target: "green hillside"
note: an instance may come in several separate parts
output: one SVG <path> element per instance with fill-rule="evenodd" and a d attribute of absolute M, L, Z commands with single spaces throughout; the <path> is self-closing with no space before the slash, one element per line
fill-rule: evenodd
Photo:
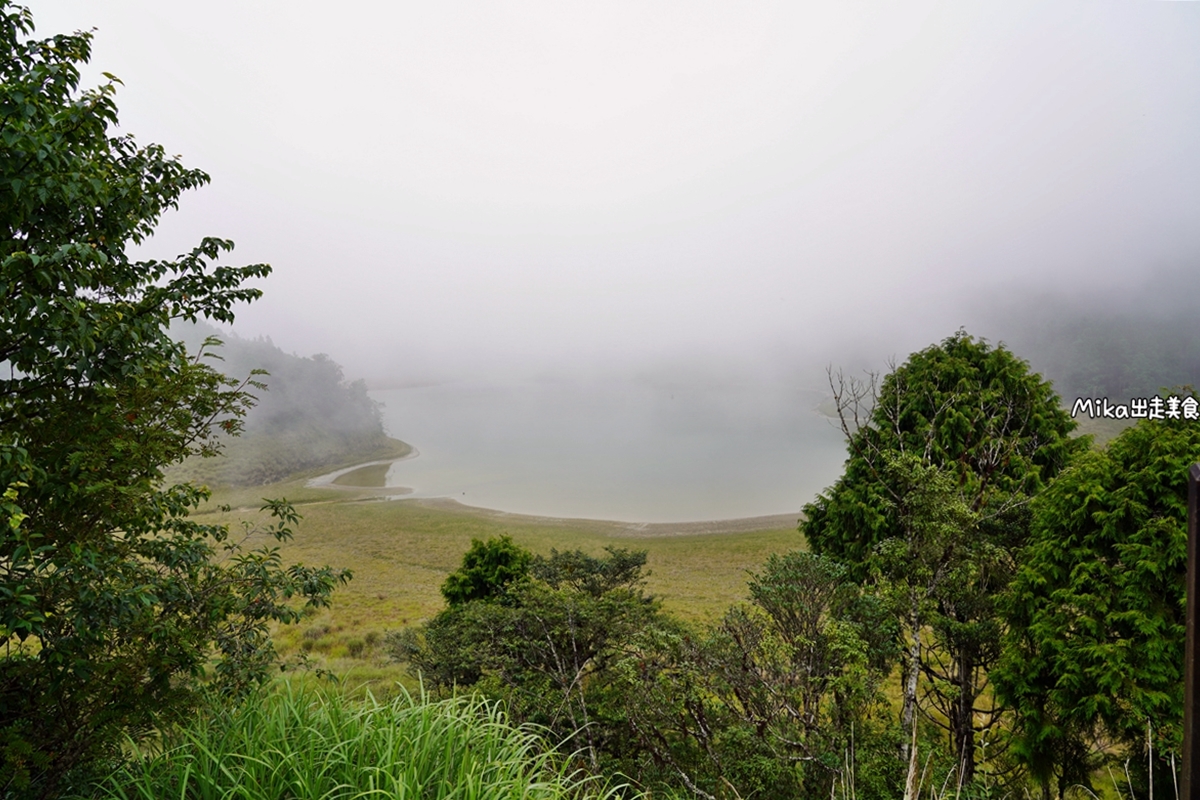
<path fill-rule="evenodd" d="M 199 324 L 172 327 L 172 332 L 195 354 L 236 381 L 251 378 L 266 385 L 266 390 L 251 389 L 257 401 L 245 418 L 245 431 L 238 437 L 223 437 L 223 454 L 215 458 L 191 458 L 171 471 L 168 478 L 212 485 L 257 486 L 274 482 L 294 474 L 376 459 L 402 457 L 412 450 L 408 445 L 388 437 L 383 426 L 379 405 L 368 396 L 364 381 L 347 381 L 340 366 L 325 354 L 304 357 L 285 353 L 269 339 L 245 339 L 232 334 L 223 334 L 210 326 Z M 209 336 L 221 339 L 219 347 L 203 347 Z M 251 376 L 255 370 L 264 370 L 267 374 Z"/>

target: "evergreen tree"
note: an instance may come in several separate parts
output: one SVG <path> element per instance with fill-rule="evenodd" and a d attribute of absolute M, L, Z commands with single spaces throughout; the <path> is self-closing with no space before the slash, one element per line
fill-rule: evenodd
<path fill-rule="evenodd" d="M 995 623 L 995 602 L 1006 586 L 1028 531 L 1028 501 L 1087 443 L 1067 438 L 1074 426 L 1051 386 L 1003 346 L 993 347 L 960 331 L 941 343 L 914 354 L 879 382 L 830 379 L 850 454 L 842 478 L 806 508 L 801 529 L 815 551 L 841 559 L 863 581 L 880 556 L 916 547 L 926 512 L 947 513 L 959 523 L 938 527 L 939 544 L 919 603 L 902 604 L 905 628 L 932 626 L 929 642 L 909 641 L 904 698 L 905 723 L 914 724 L 916 657 L 941 712 L 926 714 L 932 723 L 946 726 L 966 781 L 973 777 L 978 726 L 994 726 L 996 709 L 987 706 L 981 719 L 977 707 L 986 670 L 998 655 L 1000 630 Z M 933 610 L 913 620 L 913 610 L 928 605 Z"/>
<path fill-rule="evenodd" d="M 1169 756 L 1180 749 L 1182 726 L 1187 554 L 1187 470 L 1200 456 L 1200 424 L 1181 420 L 1144 420 L 1115 438 L 1104 451 L 1091 452 L 1059 477 L 1034 501 L 1032 534 L 1004 610 L 1008 625 L 1004 656 L 993 674 L 998 693 L 1015 708 L 1018 753 L 1047 791 L 1056 784 L 1060 795 L 1072 784 L 1085 783 L 1098 758 L 1097 739 L 1101 737 L 1124 744 L 1125 754 L 1145 752 L 1148 725 L 1162 779 L 1170 782 Z M 1132 759 L 1135 780 L 1146 781 L 1144 759 Z"/>

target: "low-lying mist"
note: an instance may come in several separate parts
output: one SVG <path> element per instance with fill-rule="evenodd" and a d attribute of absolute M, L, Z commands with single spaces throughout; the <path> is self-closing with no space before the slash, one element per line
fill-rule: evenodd
<path fill-rule="evenodd" d="M 387 370 L 358 357 L 353 363 L 367 372 L 369 384 L 326 357 L 289 357 L 268 341 L 231 338 L 223 368 L 235 375 L 266 367 L 272 387 L 248 419 L 245 448 L 302 434 L 283 463 L 311 466 L 335 460 L 330 448 L 361 449 L 387 434 L 414 445 L 420 456 L 393 465 L 388 485 L 408 487 L 416 497 L 440 497 L 507 511 L 650 522 L 793 514 L 838 477 L 845 456 L 841 433 L 829 415 L 829 371 L 855 376 L 880 372 L 961 329 L 1017 353 L 1052 382 L 1066 403 L 1079 396 L 1127 399 L 1186 384 L 1200 385 L 1200 328 L 1188 300 L 1200 291 L 1200 276 L 1182 269 L 1155 273 L 1131 285 L 1031 292 L 1015 287 L 975 294 L 921 313 L 852 325 L 815 342 L 775 343 L 758 347 L 690 348 L 561 360 L 512 353 L 503 358 L 414 359 L 413 367 Z M 273 472 L 261 467 L 256 476 L 279 477 L 281 465 Z"/>

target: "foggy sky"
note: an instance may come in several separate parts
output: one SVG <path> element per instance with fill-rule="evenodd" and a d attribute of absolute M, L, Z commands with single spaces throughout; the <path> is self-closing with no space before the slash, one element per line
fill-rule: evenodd
<path fill-rule="evenodd" d="M 1192 2 L 513 2 L 339 2 L 44 0 L 30 3 L 40 35 L 96 27 L 89 86 L 106 70 L 125 82 L 117 96 L 123 128 L 212 174 L 213 185 L 189 194 L 145 249 L 146 256 L 172 256 L 207 234 L 235 239 L 234 263 L 270 262 L 263 300 L 240 311 L 238 331 L 304 354 L 323 351 L 375 384 L 471 372 L 634 370 L 665 360 L 709 365 L 827 363 L 843 354 L 902 355 L 948 336 L 992 295 L 1085 288 L 1117 295 L 1159 271 L 1200 263 L 1200 3 Z"/>

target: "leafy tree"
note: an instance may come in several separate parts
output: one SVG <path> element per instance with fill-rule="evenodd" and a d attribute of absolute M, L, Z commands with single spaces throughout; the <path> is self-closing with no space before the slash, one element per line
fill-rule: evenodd
<path fill-rule="evenodd" d="M 937 466 L 924 465 L 915 456 L 888 454 L 883 458 L 883 474 L 897 493 L 895 503 L 903 535 L 885 539 L 877 545 L 868 562 L 874 571 L 876 596 L 882 599 L 900 625 L 904 644 L 901 726 L 906 738 L 900 752 L 907 760 L 906 797 L 915 794 L 920 764 L 913 744 L 917 739 L 918 689 L 923 669 L 932 670 L 926 630 L 933 623 L 947 621 L 938 614 L 937 598 L 947 596 L 948 583 L 970 577 L 979 538 L 973 535 L 978 522 L 957 491 L 955 481 Z M 945 720 L 953 720 L 960 705 L 974 705 L 974 698 L 961 696 L 975 687 L 975 682 L 959 680 L 957 693 L 952 691 L 941 694 L 953 707 L 940 709 Z M 941 675 L 942 682 L 954 684 L 954 676 Z"/>
<path fill-rule="evenodd" d="M 711 800 L 718 797 L 794 797 L 799 789 L 796 765 L 780 757 L 763 735 L 767 727 L 748 724 L 713 691 L 719 666 L 731 651 L 719 648 L 716 626 L 698 626 L 665 616 L 635 633 L 624 656 L 616 661 L 613 691 L 619 696 L 629 734 L 627 746 L 616 754 L 618 769 L 655 793 L 661 788 L 669 791 L 682 785 L 690 795 Z"/>
<path fill-rule="evenodd" d="M 999 629 L 993 623 L 996 599 L 1004 589 L 1028 530 L 1028 501 L 1087 443 L 1067 438 L 1074 425 L 1049 384 L 1003 346 L 994 348 L 962 331 L 914 355 L 879 382 L 873 376 L 865 382 L 830 378 L 850 454 L 842 478 L 806 508 L 802 531 L 815 551 L 841 559 L 856 577 L 864 581 L 881 556 L 901 569 L 889 573 L 904 576 L 903 565 L 896 560 L 913 548 L 927 549 L 931 534 L 940 542 L 922 591 L 928 599 L 894 606 L 904 617 L 911 641 L 904 687 L 906 715 L 916 703 L 916 689 L 912 684 L 914 648 L 921 651 L 921 667 L 945 716 L 926 714 L 935 723 L 946 719 L 965 782 L 973 778 L 978 717 L 974 701 L 982 696 L 982 678 L 998 652 Z M 932 625 L 933 638 L 928 648 L 914 637 L 913 624 Z M 919 621 L 911 616 L 922 603 L 934 612 Z M 994 713 L 988 713 L 986 725 L 994 724 Z M 955 580 L 944 580 L 953 566 Z M 923 514 L 935 515 L 926 524 Z"/>
<path fill-rule="evenodd" d="M 784 556 L 773 556 L 749 584 L 751 604 L 729 610 L 717 631 L 716 693 L 744 724 L 755 726 L 778 760 L 796 765 L 799 797 L 823 796 L 830 786 L 869 796 L 894 796 L 896 770 L 858 769 L 871 761 L 872 748 L 863 746 L 883 733 L 876 715 L 885 708 L 879 689 L 893 662 L 896 638 L 895 626 L 884 610 L 852 583 L 845 566 L 827 557 L 794 551 Z M 871 776 L 876 786 L 858 785 L 858 778 Z M 857 749 L 856 763 L 849 763 L 851 749 Z"/>
<path fill-rule="evenodd" d="M 468 686 L 503 701 L 515 719 L 547 726 L 595 772 L 624 773 L 646 786 L 663 786 L 705 798 L 808 797 L 843 790 L 868 798 L 893 796 L 902 771 L 895 759 L 895 727 L 880 718 L 887 710 L 880 688 L 895 658 L 896 627 L 884 605 L 852 583 L 846 567 L 829 558 L 800 552 L 772 558 L 750 584 L 751 600 L 709 627 L 691 626 L 662 613 L 641 588 L 645 553 L 610 548 L 604 556 L 552 551 L 549 557 L 528 556 L 527 575 L 506 581 L 497 591 L 448 607 L 419 629 L 388 636 L 393 653 L 427 683 L 439 689 Z M 472 544 L 472 553 L 501 547 L 494 541 Z"/>
<path fill-rule="evenodd" d="M 556 590 L 564 589 L 598 597 L 619 590 L 640 591 L 639 587 L 643 581 L 642 569 L 646 562 L 646 551 L 631 551 L 621 548 L 605 547 L 607 556 L 598 558 L 587 554 L 580 550 L 560 552 L 552 548 L 550 558 L 537 558 L 533 560 L 531 570 L 534 576 Z"/>
<path fill-rule="evenodd" d="M 571 748 L 582 747 L 593 769 L 598 769 L 604 753 L 620 745 L 621 727 L 596 706 L 604 700 L 613 662 L 637 632 L 658 614 L 658 604 L 641 589 L 646 553 L 609 548 L 607 556 L 598 558 L 576 551 L 535 557 L 502 539 L 483 544 L 474 542 L 460 572 L 490 578 L 496 573 L 477 569 L 481 554 L 493 554 L 506 563 L 529 564 L 528 578 L 488 583 L 488 591 L 451 605 L 419 630 L 390 636 L 393 652 L 427 682 L 439 687 L 473 685 L 505 701 L 515 719 L 544 725 L 565 740 L 577 734 Z M 459 587 L 461 582 L 448 580 L 446 587 Z M 446 597 L 458 597 L 457 588 Z"/>
<path fill-rule="evenodd" d="M 1047 791 L 1056 783 L 1060 797 L 1071 784 L 1088 782 L 1088 773 L 1099 757 L 1098 737 L 1124 743 L 1127 753 L 1143 751 L 1149 724 L 1163 779 L 1170 781 L 1169 756 L 1180 749 L 1183 711 L 1183 651 L 1185 638 L 1187 546 L 1187 469 L 1200 458 L 1200 427 L 1188 420 L 1144 420 L 1115 438 L 1104 451 L 1091 452 L 1058 477 L 1035 502 L 1032 533 L 1020 570 L 1003 609 L 1009 625 L 1003 658 L 993 673 L 997 690 L 1016 710 L 1017 750 Z M 1133 764 L 1135 773 L 1146 764 L 1140 757 Z"/>
<path fill-rule="evenodd" d="M 526 576 L 533 558 L 530 552 L 516 545 L 509 536 L 502 536 L 483 542 L 473 539 L 469 550 L 463 557 L 461 568 L 449 575 L 441 588 L 441 593 L 451 607 L 457 607 L 472 601 L 489 599 L 502 595 L 509 584 Z"/>
<path fill-rule="evenodd" d="M 722 619 L 703 631 L 669 620 L 648 627 L 639 633 L 619 668 L 629 727 L 643 749 L 667 769 L 657 771 L 664 783 L 675 777 L 693 794 L 704 797 L 815 797 L 841 792 L 864 797 L 894 797 L 899 775 L 892 727 L 878 719 L 885 707 L 880 690 L 894 657 L 895 627 L 882 607 L 849 580 L 846 568 L 828 557 L 796 552 L 774 557 L 749 581 L 750 602 L 732 607 Z M 657 774 L 643 766 L 641 774 Z"/>
<path fill-rule="evenodd" d="M 878 542 L 901 534 L 899 495 L 884 473 L 884 454 L 907 454 L 951 471 L 974 511 L 996 515 L 1022 506 L 1065 466 L 1083 444 L 1067 437 L 1075 426 L 1051 386 L 1002 345 L 995 348 L 961 331 L 941 342 L 913 355 L 879 382 L 871 375 L 865 383 L 831 375 L 831 386 L 850 453 L 843 476 L 827 491 L 805 507 L 803 532 L 815 550 L 830 553 L 847 562 L 858 576 L 865 576 L 867 557 Z"/>
<path fill-rule="evenodd" d="M 0 0 L 0 366 L 0 480 L 6 523 L 0 528 L 0 792 L 50 796 L 78 769 L 116 752 L 124 734 L 139 735 L 189 709 L 214 655 L 217 685 L 236 692 L 264 676 L 271 657 L 268 625 L 297 619 L 293 596 L 321 606 L 345 572 L 282 565 L 278 550 L 267 546 L 248 551 L 221 526 L 199 524 L 187 515 L 207 495 L 192 486 L 163 486 L 163 469 L 190 454 L 216 453 L 216 431 L 237 432 L 251 396 L 166 335 L 172 319 L 232 321 L 234 304 L 260 296 L 244 282 L 268 274 L 268 266 L 211 266 L 232 243 L 212 238 L 173 261 L 134 261 L 126 251 L 151 235 L 162 212 L 175 206 L 182 192 L 208 182 L 205 173 L 185 168 L 156 145 L 139 147 L 130 135 L 116 135 L 115 77 L 96 90 L 79 92 L 79 65 L 90 58 L 91 34 L 80 33 L 36 40 L 29 11 Z M 286 540 L 297 517 L 285 503 L 271 503 L 275 522 L 260 533 Z"/>

